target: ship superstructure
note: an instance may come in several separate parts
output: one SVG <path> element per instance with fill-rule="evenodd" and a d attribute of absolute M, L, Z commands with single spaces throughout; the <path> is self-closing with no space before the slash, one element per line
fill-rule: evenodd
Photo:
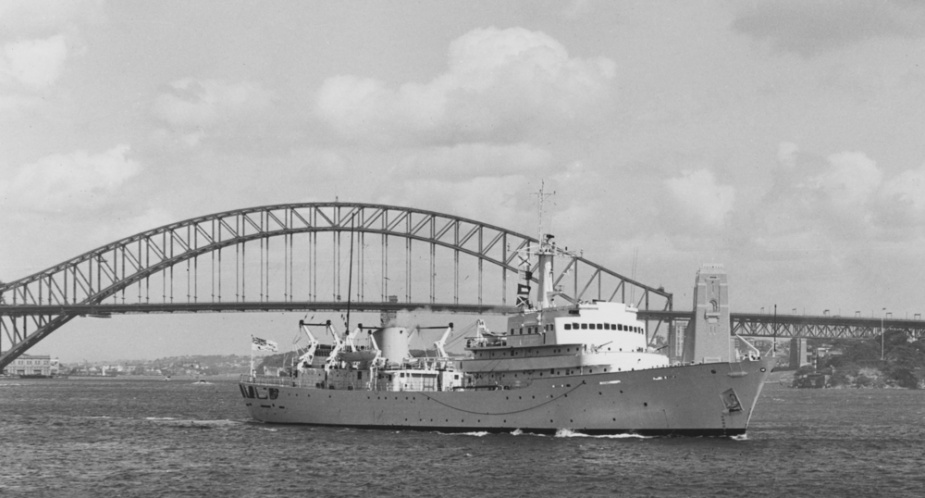
<path fill-rule="evenodd" d="M 445 350 L 446 342 L 455 330 L 449 323 L 430 355 L 412 354 L 409 337 L 421 331 L 399 326 L 389 319 L 380 326 L 337 333 L 329 321 L 323 324 L 299 322 L 310 343 L 295 367 L 282 377 L 247 375 L 240 383 L 241 393 L 252 417 L 262 422 L 444 431 L 514 431 L 550 433 L 565 429 L 590 434 L 621 433 L 730 436 L 744 433 L 773 360 L 752 355 L 744 360 L 670 364 L 668 356 L 648 346 L 645 326 L 632 305 L 604 301 L 555 303 L 558 297 L 551 285 L 553 259 L 557 251 L 549 236 L 534 254 L 538 261 L 536 304 L 521 294 L 522 313 L 509 317 L 505 330 L 492 331 L 479 319 L 465 342 L 466 357 L 451 357 Z M 333 344 L 324 347 L 310 329 L 322 326 Z M 366 347 L 356 345 L 365 334 Z"/>

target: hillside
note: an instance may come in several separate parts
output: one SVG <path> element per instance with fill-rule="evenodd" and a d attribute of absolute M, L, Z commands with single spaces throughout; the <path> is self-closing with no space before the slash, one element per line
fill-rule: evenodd
<path fill-rule="evenodd" d="M 814 372 L 827 376 L 827 385 L 831 387 L 898 387 L 914 389 L 925 387 L 925 341 L 913 341 L 904 332 L 887 330 L 882 343 L 880 337 L 861 340 L 837 340 L 827 341 L 830 346 L 828 354 L 818 359 L 815 370 L 812 366 L 803 366 L 793 374 L 796 380 Z"/>

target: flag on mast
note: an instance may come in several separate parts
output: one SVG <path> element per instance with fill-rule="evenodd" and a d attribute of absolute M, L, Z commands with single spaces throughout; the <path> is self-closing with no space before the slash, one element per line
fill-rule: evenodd
<path fill-rule="evenodd" d="M 267 340 L 260 338 L 256 337 L 252 335 L 252 351 L 265 351 L 278 352 L 278 346 L 276 342 L 271 340 Z"/>

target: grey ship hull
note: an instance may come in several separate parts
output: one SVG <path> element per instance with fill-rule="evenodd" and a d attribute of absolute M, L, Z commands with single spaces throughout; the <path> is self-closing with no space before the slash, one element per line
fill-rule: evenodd
<path fill-rule="evenodd" d="M 765 381 L 774 363 L 773 359 L 731 363 L 715 363 L 611 373 L 535 378 L 524 387 L 499 390 L 412 391 L 328 390 L 292 386 L 292 379 L 273 378 L 242 381 L 241 386 L 246 406 L 254 419 L 268 423 L 455 432 L 491 431 L 496 432 L 522 431 L 549 434 L 564 429 L 586 434 L 616 434 L 716 436 L 731 436 L 744 434 Z"/>

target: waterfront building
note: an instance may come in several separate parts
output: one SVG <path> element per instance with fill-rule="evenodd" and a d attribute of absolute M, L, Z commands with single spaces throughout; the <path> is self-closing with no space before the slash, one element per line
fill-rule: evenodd
<path fill-rule="evenodd" d="M 58 374 L 59 368 L 59 362 L 58 358 L 53 358 L 49 355 L 28 355 L 24 354 L 16 359 L 2 372 L 7 375 L 53 376 Z"/>

